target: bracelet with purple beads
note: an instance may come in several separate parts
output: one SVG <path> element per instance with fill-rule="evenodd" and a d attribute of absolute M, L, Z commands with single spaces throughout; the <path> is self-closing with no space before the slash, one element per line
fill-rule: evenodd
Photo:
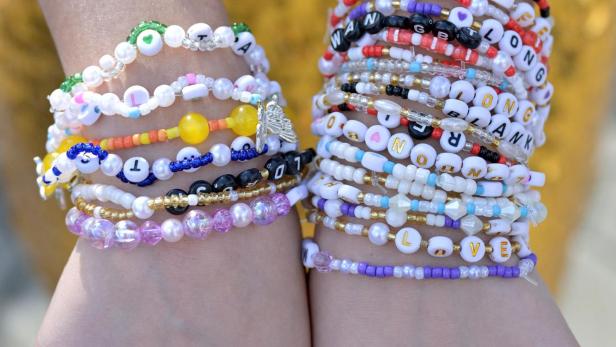
<path fill-rule="evenodd" d="M 320 272 L 338 272 L 378 278 L 399 278 L 420 280 L 425 279 L 450 279 L 454 280 L 467 279 L 502 278 L 510 279 L 528 276 L 534 269 L 537 263 L 537 256 L 533 253 L 520 259 L 517 265 L 512 266 L 498 265 L 481 265 L 446 267 L 442 266 L 416 266 L 408 264 L 402 265 L 379 265 L 366 262 L 358 262 L 347 259 L 336 258 L 325 251 L 321 251 L 318 245 L 312 239 L 305 239 L 302 243 L 302 261 L 305 267 L 309 269 L 313 268 Z"/>

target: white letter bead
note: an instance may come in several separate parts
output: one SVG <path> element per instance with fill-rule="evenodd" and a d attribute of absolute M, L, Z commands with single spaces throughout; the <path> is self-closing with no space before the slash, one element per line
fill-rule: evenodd
<path fill-rule="evenodd" d="M 487 19 L 483 21 L 483 22 L 479 32 L 483 39 L 487 40 L 491 44 L 495 44 L 499 42 L 503 36 L 504 32 L 503 24 L 494 19 Z"/>
<path fill-rule="evenodd" d="M 513 122 L 510 127 L 509 137 L 508 135 L 507 139 L 510 143 L 515 144 L 521 147 L 522 147 L 524 143 L 524 139 L 526 135 L 526 131 L 524 127 L 524 126 L 519 123 L 515 122 Z"/>
<path fill-rule="evenodd" d="M 198 23 L 191 25 L 188 29 L 187 34 L 188 32 L 188 38 L 192 41 L 196 42 L 200 42 L 205 40 L 209 40 L 212 36 L 212 31 L 211 27 L 207 24 L 203 23 Z"/>
<path fill-rule="evenodd" d="M 132 157 L 127 160 L 124 164 L 123 169 L 124 176 L 131 182 L 136 183 L 140 182 L 147 178 L 149 174 L 149 163 L 145 158 L 141 157 Z"/>
<path fill-rule="evenodd" d="M 255 144 L 253 140 L 248 137 L 244 136 L 237 136 L 239 137 L 235 138 L 231 144 L 231 148 L 234 150 L 239 151 L 243 149 L 247 149 L 255 146 Z M 268 152 L 272 150 L 272 149 L 273 148 L 268 148 Z M 268 147 L 269 147 L 269 143 L 268 142 Z"/>
<path fill-rule="evenodd" d="M 467 178 L 474 179 L 480 179 L 484 177 L 487 173 L 487 162 L 483 158 L 476 156 L 471 156 L 464 159 L 462 165 L 461 173 Z"/>
<path fill-rule="evenodd" d="M 509 119 L 506 115 L 500 114 L 495 114 L 492 118 L 490 123 L 486 129 L 488 132 L 496 136 L 497 138 L 502 139 L 508 136 L 511 130 L 511 123 Z"/>
<path fill-rule="evenodd" d="M 245 31 L 236 35 L 236 40 L 232 47 L 234 53 L 238 55 L 245 55 L 251 51 L 256 45 L 256 41 L 254 35 L 249 32 Z"/>
<path fill-rule="evenodd" d="M 490 254 L 490 259 L 495 262 L 499 263 L 503 263 L 507 261 L 511 257 L 511 253 L 512 249 L 511 244 L 507 238 L 499 236 L 500 237 L 495 237 L 491 239 L 489 243 L 492 248 L 492 252 Z"/>
<path fill-rule="evenodd" d="M 523 125 L 527 125 L 531 123 L 535 114 L 535 107 L 530 101 L 526 100 L 522 100 L 519 105 L 518 111 L 515 113 L 513 120 Z"/>
<path fill-rule="evenodd" d="M 410 156 L 411 162 L 415 165 L 419 167 L 425 168 L 429 168 L 433 166 L 435 162 L 437 153 L 435 149 L 431 146 L 425 143 L 421 143 L 416 145 L 412 148 Z"/>
<path fill-rule="evenodd" d="M 460 118 L 464 119 L 468 113 L 468 105 L 462 101 L 455 99 L 447 99 L 443 108 L 442 112 L 449 117 Z"/>
<path fill-rule="evenodd" d="M 507 30 L 504 34 L 502 39 L 499 41 L 498 45 L 500 50 L 506 53 L 510 56 L 514 56 L 520 52 L 522 48 L 523 43 L 521 38 L 519 34 L 512 30 Z"/>
<path fill-rule="evenodd" d="M 433 236 L 428 241 L 428 245 L 427 250 L 428 254 L 434 257 L 447 257 L 453 253 L 453 242 L 450 238 L 442 236 Z"/>
<path fill-rule="evenodd" d="M 454 153 L 450 153 L 442 152 L 437 155 L 435 166 L 436 170 L 440 172 L 450 173 L 454 173 L 459 172 L 462 166 L 462 160 L 460 156 Z"/>
<path fill-rule="evenodd" d="M 479 238 L 475 236 L 467 236 L 460 241 L 460 255 L 463 260 L 473 263 L 478 261 L 482 259 L 485 253 L 485 245 L 483 241 Z"/>
<path fill-rule="evenodd" d="M 446 151 L 452 153 L 456 153 L 462 150 L 466 142 L 466 138 L 463 132 L 452 132 L 445 130 L 442 134 L 440 141 L 441 147 Z"/>
<path fill-rule="evenodd" d="M 183 88 L 182 91 L 182 95 L 184 100 L 192 100 L 205 97 L 208 95 L 208 88 L 203 84 L 193 84 L 195 85 L 190 85 Z"/>
<path fill-rule="evenodd" d="M 542 106 L 547 104 L 551 99 L 553 95 L 554 87 L 549 81 L 546 85 L 540 88 L 533 88 L 530 95 L 531 98 L 537 105 Z"/>
<path fill-rule="evenodd" d="M 388 128 L 395 128 L 399 126 L 400 124 L 400 117 L 402 117 L 398 114 L 394 114 L 385 112 L 378 112 L 377 115 L 377 121 L 382 125 Z"/>
<path fill-rule="evenodd" d="M 487 170 L 486 175 L 483 177 L 488 180 L 499 181 L 506 180 L 509 176 L 509 169 L 507 165 L 498 163 L 491 163 L 487 165 Z"/>
<path fill-rule="evenodd" d="M 538 63 L 539 59 L 534 49 L 530 46 L 524 45 L 519 53 L 513 57 L 513 61 L 515 65 L 518 70 L 523 72 L 527 71 L 531 69 Z"/>
<path fill-rule="evenodd" d="M 417 252 L 420 248 L 422 237 L 416 229 L 410 227 L 406 227 L 399 230 L 396 234 L 395 240 L 395 244 L 398 249 L 401 253 L 407 254 L 411 254 Z"/>
<path fill-rule="evenodd" d="M 525 74 L 525 78 L 529 85 L 536 87 L 540 86 L 544 84 L 547 78 L 547 70 L 546 66 L 542 63 L 537 63 L 532 69 L 528 70 Z"/>
<path fill-rule="evenodd" d="M 339 189 L 343 186 L 343 184 L 337 181 L 333 181 L 322 184 L 319 189 L 319 194 L 322 198 L 330 200 L 331 199 L 337 199 L 339 195 L 338 194 Z"/>
<path fill-rule="evenodd" d="M 491 111 L 496 105 L 498 100 L 498 96 L 496 92 L 492 87 L 488 86 L 483 86 L 476 89 L 475 96 L 473 100 L 473 106 L 481 106 Z"/>
<path fill-rule="evenodd" d="M 177 161 L 182 161 L 186 160 L 193 159 L 200 156 L 201 155 L 197 148 L 188 146 L 183 148 L 177 153 L 176 158 Z M 183 171 L 189 173 L 194 172 L 198 170 L 198 168 L 190 168 L 192 169 L 185 170 Z"/>
<path fill-rule="evenodd" d="M 458 80 L 451 84 L 449 94 L 449 98 L 456 99 L 460 100 L 468 104 L 473 100 L 475 93 L 475 89 L 473 85 L 469 82 L 465 80 Z"/>
<path fill-rule="evenodd" d="M 509 93 L 501 93 L 498 97 L 498 101 L 495 110 L 496 113 L 508 115 L 510 117 L 516 113 L 518 109 L 518 100 L 513 94 Z"/>
<path fill-rule="evenodd" d="M 338 190 L 338 197 L 346 201 L 351 202 L 357 204 L 361 203 L 358 199 L 358 197 L 361 192 L 359 189 L 349 185 L 342 185 Z"/>
<path fill-rule="evenodd" d="M 381 125 L 374 125 L 369 127 L 365 135 L 365 142 L 368 147 L 372 150 L 377 151 L 381 151 L 387 148 L 387 144 L 389 139 L 391 135 L 388 129 Z"/>
<path fill-rule="evenodd" d="M 473 106 L 469 108 L 468 115 L 464 119 L 469 123 L 479 127 L 484 128 L 489 125 L 491 118 L 491 113 L 486 108 L 479 106 Z"/>
<path fill-rule="evenodd" d="M 342 129 L 347 120 L 346 116 L 339 112 L 333 112 L 326 116 L 324 126 L 325 126 L 324 133 L 327 135 L 334 137 L 338 137 L 342 135 Z"/>
<path fill-rule="evenodd" d="M 148 56 L 153 56 L 157 54 L 161 51 L 163 45 L 163 41 L 161 36 L 156 30 L 147 29 L 142 32 L 138 35 L 136 43 L 137 47 L 141 54 Z"/>
<path fill-rule="evenodd" d="M 541 172 L 533 171 L 530 172 L 530 177 L 528 183 L 528 185 L 533 186 L 540 187 L 544 186 L 545 182 L 545 174 Z"/>
<path fill-rule="evenodd" d="M 463 7 L 456 7 L 451 9 L 448 17 L 448 21 L 456 25 L 457 28 L 464 27 L 470 27 L 473 23 L 473 16 L 471 12 L 467 8 Z"/>
<path fill-rule="evenodd" d="M 348 139 L 355 142 L 363 142 L 365 139 L 365 135 L 367 130 L 367 126 L 360 122 L 356 120 L 348 120 L 344 125 L 342 129 L 343 135 Z"/>
<path fill-rule="evenodd" d="M 515 20 L 523 27 L 527 27 L 533 24 L 535 19 L 535 10 L 530 4 L 526 3 L 519 3 L 515 8 L 510 14 L 511 18 Z"/>
<path fill-rule="evenodd" d="M 124 93 L 123 100 L 125 104 L 132 107 L 136 107 L 147 102 L 149 99 L 149 93 L 147 89 L 138 85 L 134 85 L 126 89 Z"/>
<path fill-rule="evenodd" d="M 366 152 L 363 157 L 361 161 L 362 166 L 367 169 L 372 171 L 379 172 L 383 172 L 383 166 L 388 160 L 386 157 L 376 153 L 370 152 Z M 435 150 L 432 148 L 433 152 Z"/>
<path fill-rule="evenodd" d="M 413 142 L 411 137 L 404 133 L 396 133 L 390 137 L 387 146 L 388 153 L 395 159 L 404 159 L 409 158 L 410 153 L 413 146 Z"/>
<path fill-rule="evenodd" d="M 78 154 L 76 159 L 74 161 L 77 168 L 81 173 L 86 174 L 91 174 L 95 172 L 99 169 L 99 158 L 94 153 L 83 152 Z"/>

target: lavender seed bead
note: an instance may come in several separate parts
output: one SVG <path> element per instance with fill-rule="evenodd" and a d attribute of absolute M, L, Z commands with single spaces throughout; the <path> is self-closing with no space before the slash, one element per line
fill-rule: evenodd
<path fill-rule="evenodd" d="M 369 264 L 366 268 L 366 275 L 370 277 L 375 277 L 376 273 L 376 268 L 374 266 L 370 265 Z"/>
<path fill-rule="evenodd" d="M 366 274 L 367 264 L 368 263 L 362 262 L 358 264 L 358 273 L 364 275 Z"/>

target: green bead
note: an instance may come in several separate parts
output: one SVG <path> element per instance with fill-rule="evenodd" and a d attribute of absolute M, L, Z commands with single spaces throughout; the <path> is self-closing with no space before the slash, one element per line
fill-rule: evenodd
<path fill-rule="evenodd" d="M 251 32 L 251 31 L 250 27 L 246 24 L 242 22 L 234 22 L 231 27 L 233 31 L 236 36 L 240 34 L 242 32 Z"/>
<path fill-rule="evenodd" d="M 167 26 L 157 21 L 143 21 L 133 28 L 130 33 L 126 40 L 128 42 L 132 44 L 136 44 L 137 38 L 141 32 L 150 29 L 154 30 L 163 35 L 165 31 Z"/>
<path fill-rule="evenodd" d="M 75 85 L 79 83 L 82 83 L 83 81 L 82 77 L 80 73 L 78 73 L 73 75 L 67 76 L 60 86 L 60 89 L 65 92 L 70 92 Z"/>

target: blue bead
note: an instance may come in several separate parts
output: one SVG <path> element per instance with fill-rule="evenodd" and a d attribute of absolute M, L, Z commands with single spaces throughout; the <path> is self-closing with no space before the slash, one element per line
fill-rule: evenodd
<path fill-rule="evenodd" d="M 466 204 L 467 214 L 472 215 L 475 213 L 475 204 L 472 202 L 470 202 Z"/>
<path fill-rule="evenodd" d="M 435 173 L 430 173 L 430 174 L 427 181 L 427 185 L 432 186 L 432 187 L 436 186 L 437 176 Z"/>
<path fill-rule="evenodd" d="M 485 191 L 485 189 L 483 185 L 479 184 L 478 183 L 476 190 L 476 195 L 483 195 Z"/>
<path fill-rule="evenodd" d="M 361 161 L 365 153 L 363 150 L 358 150 L 355 154 L 355 158 L 358 162 L 362 162 Z"/>
<path fill-rule="evenodd" d="M 500 215 L 501 211 L 500 207 L 497 205 L 493 205 L 493 217 L 498 217 Z"/>
<path fill-rule="evenodd" d="M 476 70 L 473 68 L 467 68 L 466 73 L 466 78 L 469 80 L 473 80 L 475 78 L 476 74 Z"/>
<path fill-rule="evenodd" d="M 259 95 L 255 94 L 254 93 L 251 97 L 250 103 L 253 105 L 255 105 L 259 103 L 260 99 L 261 99 Z"/>
<path fill-rule="evenodd" d="M 520 217 L 523 218 L 527 217 L 528 213 L 528 208 L 525 206 L 521 206 L 520 211 Z"/>
<path fill-rule="evenodd" d="M 503 90 L 504 90 L 509 86 L 509 82 L 507 80 L 503 80 L 503 81 L 499 86 L 500 89 Z"/>
<path fill-rule="evenodd" d="M 389 206 L 389 197 L 387 196 L 382 196 L 380 203 L 381 207 L 382 208 L 388 208 Z"/>
<path fill-rule="evenodd" d="M 371 58 L 367 59 L 367 69 L 370 71 L 374 69 L 375 58 L 374 60 L 374 58 Z"/>
<path fill-rule="evenodd" d="M 388 161 L 384 163 L 383 167 L 383 171 L 388 174 L 392 174 L 395 163 L 390 161 Z"/>
<path fill-rule="evenodd" d="M 419 208 L 419 201 L 415 199 L 411 200 L 411 202 L 410 207 L 412 211 L 417 211 Z"/>
<path fill-rule="evenodd" d="M 440 214 L 444 214 L 445 210 L 445 203 L 441 202 L 440 202 L 437 207 L 437 213 Z"/>
<path fill-rule="evenodd" d="M 140 117 L 140 115 L 141 115 L 138 107 L 134 107 L 130 109 L 129 108 L 128 114 L 129 118 L 131 118 L 136 119 Z"/>
<path fill-rule="evenodd" d="M 416 73 L 421 72 L 421 64 L 415 61 L 409 65 L 409 71 L 412 72 Z"/>
<path fill-rule="evenodd" d="M 501 195 L 505 195 L 505 193 L 507 189 L 507 185 L 504 183 L 502 183 L 502 191 Z"/>

